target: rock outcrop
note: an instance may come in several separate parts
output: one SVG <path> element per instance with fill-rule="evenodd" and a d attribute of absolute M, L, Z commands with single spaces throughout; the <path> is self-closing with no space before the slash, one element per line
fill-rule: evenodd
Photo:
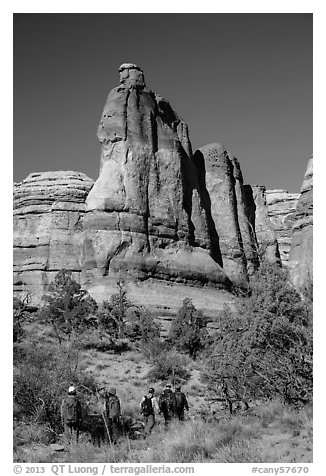
<path fill-rule="evenodd" d="M 117 292 L 116 282 L 123 279 L 130 299 L 135 303 L 148 307 L 155 317 L 165 322 L 170 321 L 186 295 L 211 318 L 230 298 L 228 291 L 232 283 L 244 283 L 257 267 L 261 258 L 278 263 L 280 259 L 276 233 L 280 239 L 282 258 L 285 263 L 296 196 L 282 191 L 266 192 L 265 187 L 244 185 L 239 161 L 220 144 L 210 144 L 201 148 L 193 154 L 187 125 L 161 96 L 147 88 L 143 72 L 137 65 L 127 63 L 120 67 L 120 85 L 109 93 L 97 132 L 101 145 L 100 173 L 95 183 L 84 174 L 76 172 L 44 172 L 31 174 L 14 188 L 14 276 L 15 290 L 21 293 L 31 292 L 35 304 L 39 303 L 49 283 L 62 267 L 72 271 L 75 278 L 100 302 Z M 311 263 L 312 219 L 312 186 L 309 167 L 296 211 L 290 262 L 294 281 L 301 284 L 306 263 Z"/>
<path fill-rule="evenodd" d="M 99 299 L 104 298 L 118 279 L 140 283 L 150 279 L 201 286 L 205 284 L 226 288 L 230 281 L 214 256 L 210 234 L 209 212 L 201 201 L 199 186 L 188 133 L 188 127 L 174 111 L 166 100 L 146 87 L 143 72 L 137 65 L 123 64 L 120 68 L 120 85 L 109 93 L 98 130 L 98 137 L 102 145 L 100 174 L 86 200 L 86 213 L 83 220 L 82 273 L 83 282 L 94 296 Z"/>
<path fill-rule="evenodd" d="M 298 200 L 295 215 L 295 219 L 293 227 L 293 233 L 288 266 L 290 271 L 290 276 L 295 286 L 299 289 L 308 287 L 312 284 L 313 276 L 313 158 L 311 157 L 308 163 L 302 187 L 300 196 Z"/>
<path fill-rule="evenodd" d="M 268 214 L 276 234 L 281 258 L 283 266 L 287 266 L 288 262 L 292 238 L 292 230 L 295 219 L 295 213 L 298 199 L 300 194 L 289 193 L 284 190 L 267 190 L 266 194 L 268 210 Z"/>
<path fill-rule="evenodd" d="M 281 261 L 277 238 L 274 228 L 270 219 L 266 196 L 266 190 L 265 186 L 255 185 L 246 185 L 245 188 L 246 203 L 247 207 L 247 212 L 251 226 L 255 231 L 256 243 L 255 241 L 256 250 L 260 260 L 264 259 L 271 263 L 280 263 Z"/>
<path fill-rule="evenodd" d="M 212 218 L 211 235 L 215 237 L 214 244 L 221 263 L 227 274 L 233 282 L 245 282 L 248 278 L 247 264 L 253 264 L 254 259 L 254 250 L 245 208 L 242 175 L 238 161 L 230 155 L 223 145 L 216 143 L 204 146 L 194 153 L 201 191 L 202 201 L 209 210 Z"/>
<path fill-rule="evenodd" d="M 14 197 L 13 201 L 14 213 L 14 286 L 15 291 L 26 294 L 31 293 L 34 303 L 39 302 L 44 290 L 55 274 L 63 267 L 73 271 L 75 279 L 79 280 L 81 268 L 79 261 L 79 239 L 81 231 L 81 221 L 85 208 L 85 200 L 93 184 L 92 180 L 83 173 L 68 171 L 60 171 L 58 172 L 50 172 L 32 173 L 22 182 L 14 184 Z"/>

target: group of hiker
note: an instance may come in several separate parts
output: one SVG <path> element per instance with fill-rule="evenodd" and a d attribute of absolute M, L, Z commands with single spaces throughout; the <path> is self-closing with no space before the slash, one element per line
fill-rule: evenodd
<path fill-rule="evenodd" d="M 91 421 L 89 430 L 92 435 L 93 443 L 100 445 L 101 440 L 108 439 L 110 444 L 116 444 L 119 438 L 121 423 L 121 410 L 120 401 L 116 393 L 115 387 L 99 392 L 97 398 L 96 406 L 94 407 L 87 401 L 87 414 Z M 185 411 L 189 410 L 188 401 L 180 386 L 176 386 L 174 391 L 172 391 L 172 386 L 168 383 L 159 397 L 156 397 L 154 388 L 149 388 L 147 395 L 143 396 L 140 402 L 140 411 L 143 416 L 145 429 L 145 438 L 150 434 L 156 422 L 156 417 L 158 414 L 163 416 L 166 427 L 173 418 L 183 421 L 185 417 Z M 61 421 L 65 434 L 69 441 L 74 441 L 78 443 L 80 431 L 83 426 L 83 410 L 81 401 L 74 386 L 70 386 L 68 390 L 68 395 L 63 398 L 61 406 Z"/>
<path fill-rule="evenodd" d="M 166 427 L 173 418 L 177 418 L 181 421 L 184 421 L 185 411 L 189 411 L 189 407 L 187 399 L 180 386 L 177 386 L 173 392 L 170 384 L 165 384 L 167 385 L 157 401 L 155 394 L 155 389 L 151 387 L 148 391 L 148 394 L 143 397 L 140 403 L 140 408 L 144 418 L 145 428 L 145 435 L 149 436 L 155 424 L 155 415 L 159 414 L 163 415 Z"/>

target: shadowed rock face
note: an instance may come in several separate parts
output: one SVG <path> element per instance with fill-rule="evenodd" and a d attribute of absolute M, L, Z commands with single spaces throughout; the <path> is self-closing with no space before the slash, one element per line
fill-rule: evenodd
<path fill-rule="evenodd" d="M 31 292 L 35 303 L 39 301 L 46 286 L 61 268 L 66 268 L 74 272 L 75 279 L 79 280 L 79 275 L 81 270 L 79 260 L 79 240 L 82 227 L 81 219 L 85 209 L 85 199 L 93 184 L 92 180 L 83 173 L 68 171 L 60 171 L 58 172 L 46 172 L 30 174 L 25 180 L 14 185 L 14 198 L 13 202 L 14 214 L 13 224 L 14 228 L 14 290 L 22 293 Z"/>
<path fill-rule="evenodd" d="M 83 280 L 98 298 L 118 279 L 143 281 L 151 278 L 199 285 L 206 284 L 225 287 L 229 281 L 219 264 L 210 256 L 211 244 L 206 210 L 200 199 L 200 192 L 188 134 L 188 127 L 173 110 L 168 102 L 157 94 L 146 88 L 143 72 L 136 65 L 127 64 L 120 66 L 120 85 L 111 91 L 106 102 L 98 130 L 98 137 L 102 145 L 100 174 L 86 200 L 86 212 L 83 223 L 84 228 L 82 254 Z"/>
<path fill-rule="evenodd" d="M 238 210 L 237 197 L 235 188 L 236 180 L 234 174 L 234 167 L 224 146 L 220 144 L 209 144 L 196 151 L 194 155 L 196 161 L 203 200 L 207 200 L 214 226 L 211 226 L 211 232 L 216 233 L 216 238 L 213 243 L 213 249 L 216 248 L 215 253 L 221 257 L 221 264 L 232 281 L 247 281 L 246 258 L 244 252 L 238 217 Z"/>
<path fill-rule="evenodd" d="M 260 259 L 265 259 L 271 263 L 280 263 L 281 261 L 276 234 L 269 216 L 269 214 L 266 197 L 266 189 L 264 186 L 254 185 L 245 185 L 245 193 L 246 197 L 247 211 L 252 228 L 254 228 L 256 237 L 256 248 Z"/>
<path fill-rule="evenodd" d="M 311 284 L 313 277 L 313 158 L 311 157 L 308 163 L 302 187 L 300 196 L 298 200 L 296 208 L 289 262 L 290 275 L 293 282 L 297 288 L 302 288 Z"/>

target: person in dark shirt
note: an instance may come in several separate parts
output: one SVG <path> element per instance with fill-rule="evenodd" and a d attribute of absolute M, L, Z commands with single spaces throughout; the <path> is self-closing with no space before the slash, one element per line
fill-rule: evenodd
<path fill-rule="evenodd" d="M 185 395 L 181 390 L 181 386 L 177 386 L 175 389 L 176 409 L 176 414 L 178 418 L 180 421 L 184 421 L 185 411 L 189 411 L 189 407 L 187 399 Z"/>

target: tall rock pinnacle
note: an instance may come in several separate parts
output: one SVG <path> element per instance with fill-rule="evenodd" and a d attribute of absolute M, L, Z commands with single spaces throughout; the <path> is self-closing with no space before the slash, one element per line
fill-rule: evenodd
<path fill-rule="evenodd" d="M 224 287 L 229 281 L 220 265 L 212 258 L 207 211 L 201 201 L 198 181 L 187 126 L 175 112 L 167 101 L 146 87 L 142 70 L 134 64 L 123 64 L 120 68 L 120 85 L 109 92 L 98 129 L 98 137 L 102 145 L 100 174 L 86 200 L 86 214 L 84 220 L 84 237 L 82 253 L 82 265 L 85 281 L 96 287 L 95 293 L 104 293 L 109 282 L 118 278 L 139 280 L 154 279 L 202 284 L 206 283 Z"/>

